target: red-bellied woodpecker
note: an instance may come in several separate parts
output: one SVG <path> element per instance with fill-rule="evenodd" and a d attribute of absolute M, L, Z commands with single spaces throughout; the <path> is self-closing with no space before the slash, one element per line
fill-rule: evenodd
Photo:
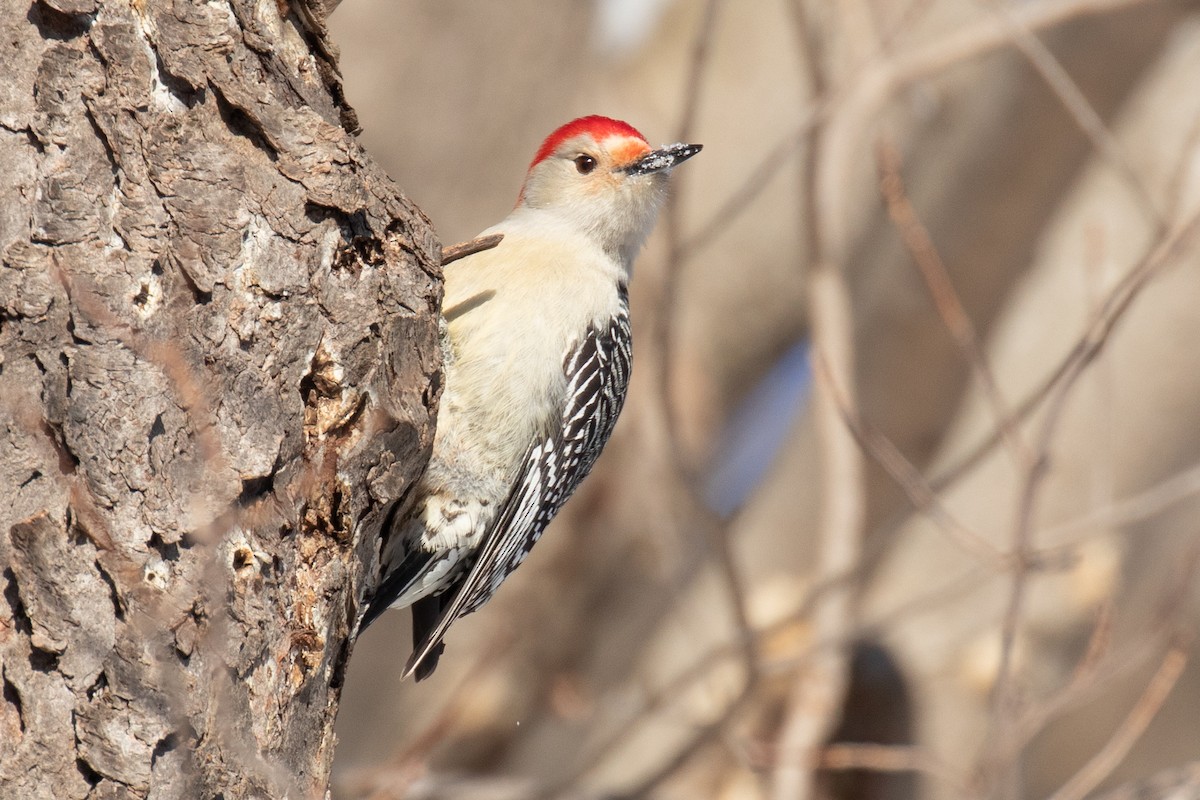
<path fill-rule="evenodd" d="M 423 679 L 435 669 L 447 630 L 456 619 L 479 608 L 525 558 L 545 528 L 591 468 L 610 435 L 624 401 L 630 373 L 631 345 L 627 290 L 633 260 L 655 222 L 672 168 L 700 151 L 701 145 L 677 144 L 653 150 L 639 132 L 625 122 L 589 115 L 554 130 L 535 154 L 514 210 L 505 220 L 480 235 L 504 234 L 499 246 L 450 263 L 444 271 L 445 383 L 430 464 L 417 487 L 412 509 L 385 531 L 381 582 L 365 613 L 360 630 L 388 608 L 412 606 L 414 650 L 404 673 Z"/>

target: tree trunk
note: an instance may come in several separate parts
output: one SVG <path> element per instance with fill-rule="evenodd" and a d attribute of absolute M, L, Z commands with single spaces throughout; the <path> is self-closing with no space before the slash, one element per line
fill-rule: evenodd
<path fill-rule="evenodd" d="M 270 1 L 0 0 L 0 175 L 0 770 L 0 797 L 323 797 L 334 750 L 333 728 L 354 614 L 374 566 L 376 534 L 387 512 L 422 470 L 431 441 L 439 362 L 435 321 L 440 292 L 437 243 L 428 222 L 359 147 L 319 20 Z"/>

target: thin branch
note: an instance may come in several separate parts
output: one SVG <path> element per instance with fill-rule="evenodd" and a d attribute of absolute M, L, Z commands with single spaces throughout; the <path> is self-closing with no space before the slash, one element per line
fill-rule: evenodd
<path fill-rule="evenodd" d="M 1068 684 L 1068 688 L 1082 684 L 1094 675 L 1103 657 L 1110 652 L 1115 614 L 1114 599 L 1110 596 L 1103 602 L 1098 611 L 1087 646 L 1082 657 L 1077 664 Z"/>
<path fill-rule="evenodd" d="M 857 407 L 851 387 L 853 372 L 852 322 L 848 293 L 842 273 L 832 264 L 824 264 L 812 271 L 810 300 L 814 331 L 815 388 L 813 412 L 821 444 L 824 486 L 817 530 L 818 550 L 816 572 L 818 579 L 852 573 L 860 561 L 865 510 L 864 464 L 861 451 L 843 422 L 834 396 L 845 397 L 849 408 Z M 836 726 L 848 678 L 846 644 L 815 650 L 798 676 L 789 697 L 778 749 L 789 756 L 781 760 L 774 771 L 772 793 L 775 800 L 795 800 L 812 796 L 813 787 L 811 767 L 820 748 Z M 812 616 L 814 640 L 848 643 L 848 632 L 853 628 L 854 584 L 846 584 L 830 590 L 815 606 Z"/>
<path fill-rule="evenodd" d="M 967 796 L 968 789 L 962 776 L 958 775 L 952 767 L 923 748 L 907 745 L 890 745 L 859 743 L 840 743 L 827 746 L 821 754 L 819 765 L 822 770 L 864 770 L 876 772 L 899 773 L 911 772 L 924 774 L 949 786 L 958 796 Z"/>
<path fill-rule="evenodd" d="M 680 246 L 681 257 L 686 260 L 700 251 L 748 209 L 770 184 L 770 179 L 780 172 L 781 162 L 792 156 L 807 140 L 812 130 L 827 121 L 836 108 L 847 105 L 858 106 L 857 118 L 867 117 L 897 91 L 914 82 L 928 77 L 970 59 L 981 57 L 1011 42 L 1006 24 L 992 16 L 969 24 L 929 44 L 893 58 L 884 51 L 844 82 L 848 89 L 819 95 L 802 111 L 791 132 L 765 154 L 754 167 L 746 172 L 746 180 L 731 192 L 727 201 Z M 1154 0 L 1045 0 L 1039 3 L 1023 5 L 1012 10 L 1012 17 L 1026 32 L 1047 29 L 1071 20 L 1102 14 L 1133 6 L 1148 4 Z M 880 43 L 885 48 L 892 33 Z"/>
<path fill-rule="evenodd" d="M 899 152 L 887 142 L 882 139 L 875 148 L 880 177 L 880 187 L 889 215 L 918 269 L 940 317 L 978 380 L 1011 452 L 1019 465 L 1027 466 L 1033 458 L 1014 422 L 1012 413 L 999 388 L 985 355 L 974 326 L 955 289 L 945 265 L 932 240 L 909 198 L 903 182 Z"/>
<path fill-rule="evenodd" d="M 504 238 L 503 234 L 498 233 L 480 237 L 444 248 L 441 253 L 441 263 L 443 267 L 448 264 L 467 256 L 496 247 Z"/>
<path fill-rule="evenodd" d="M 1035 458 L 1027 468 L 1019 493 L 1018 508 L 1013 529 L 1011 554 L 1014 560 L 1011 570 L 1011 584 L 1008 603 L 1001 625 L 1001 643 L 1000 662 L 993 690 L 990 734 L 994 741 L 987 771 L 995 778 L 1005 777 L 1009 780 L 1005 787 L 1009 792 L 1015 791 L 1016 760 L 1020 754 L 1012 744 L 1019 715 L 1019 691 L 1015 674 L 1015 659 L 1017 635 L 1023 619 L 1029 578 L 1033 561 L 1032 547 L 1034 528 L 1033 518 L 1040 490 L 1049 471 L 1049 447 L 1074 381 L 1064 380 L 1048 404 L 1049 408 L 1035 442 Z M 1012 768 L 1008 776 L 1000 776 L 1000 770 L 1006 761 L 1011 761 Z M 998 757 L 1002 752 L 1012 757 L 1001 762 Z"/>
<path fill-rule="evenodd" d="M 1159 235 L 1166 230 L 1166 220 L 1156 201 L 1097 112 L 1063 66 L 1044 43 L 1004 4 L 991 0 L 988 4 L 994 14 L 1003 24 L 1016 48 L 1021 52 L 1043 79 L 1104 161 L 1114 170 L 1137 200 L 1139 209 Z"/>
<path fill-rule="evenodd" d="M 914 510 L 928 516 L 942 532 L 968 552 L 996 568 L 1003 568 L 1007 561 L 1003 553 L 982 536 L 971 529 L 953 515 L 925 480 L 918 468 L 909 461 L 891 440 L 860 417 L 849 407 L 847 399 L 838 394 L 836 387 L 831 383 L 831 395 L 845 424 L 855 437 L 859 444 L 905 493 Z"/>
<path fill-rule="evenodd" d="M 640 800 L 648 795 L 658 786 L 686 764 L 701 748 L 715 739 L 741 709 L 752 695 L 753 684 L 746 682 L 738 696 L 725 707 L 717 718 L 699 728 L 656 769 L 632 787 L 612 796 L 616 800 Z"/>
<path fill-rule="evenodd" d="M 1200 211 L 1149 247 L 1140 260 L 1110 292 L 1097 310 L 1092 314 L 1083 334 L 1075 346 L 1043 381 L 1018 404 L 1014 416 L 1018 421 L 1023 420 L 1040 407 L 1054 388 L 1058 386 L 1065 376 L 1079 367 L 1079 362 L 1090 362 L 1104 346 L 1108 333 L 1121 319 L 1145 284 L 1189 247 L 1200 229 Z M 950 466 L 928 481 L 935 492 L 943 491 L 972 470 L 989 454 L 1002 438 L 1002 431 L 997 427 Z"/>
<path fill-rule="evenodd" d="M 1165 594 L 1160 608 L 1154 616 L 1154 623 L 1117 652 L 1106 654 L 1110 632 L 1110 613 L 1101 612 L 1086 653 L 1068 684 L 1062 689 L 1025 710 L 1023 718 L 1017 724 L 1018 734 L 1007 743 L 1008 753 L 997 753 L 996 763 L 1003 763 L 1005 757 L 1023 748 L 1052 721 L 1068 711 L 1097 696 L 1111 683 L 1142 667 L 1151 653 L 1171 648 L 1192 640 L 1194 633 L 1186 616 L 1191 605 L 1196 583 L 1200 576 L 1196 568 L 1200 561 L 1200 544 L 1190 548 L 1182 557 L 1172 587 Z"/>
<path fill-rule="evenodd" d="M 1103 748 L 1092 757 L 1067 783 L 1051 796 L 1050 800 L 1081 800 L 1098 786 L 1124 759 L 1157 714 L 1181 675 L 1188 661 L 1190 640 L 1178 642 L 1170 649 L 1140 698 Z"/>
<path fill-rule="evenodd" d="M 1064 362 L 1049 387 L 1045 412 L 1034 443 L 1035 460 L 1028 468 L 1021 487 L 1012 536 L 1012 584 L 1001 628 L 1001 657 L 993 694 L 991 735 L 993 742 L 985 770 L 995 775 L 1002 765 L 995 757 L 1002 752 L 1018 755 L 1011 742 L 1019 714 L 1017 688 L 1014 677 L 1014 651 L 1018 630 L 1023 618 L 1029 572 L 1034 563 L 1032 547 L 1036 503 L 1048 471 L 1050 445 L 1074 386 L 1103 348 L 1116 325 L 1145 285 L 1184 248 L 1200 225 L 1200 213 L 1187 223 L 1171 232 L 1113 288 Z"/>
<path fill-rule="evenodd" d="M 681 176 L 675 176 L 675 191 L 664 209 L 662 224 L 667 239 L 668 255 L 663 272 L 660 309 L 654 331 L 660 357 L 658 376 L 658 389 L 665 416 L 668 440 L 673 461 L 686 467 L 685 474 L 690 477 L 694 470 L 684 448 L 673 403 L 672 378 L 675 359 L 675 330 L 678 317 L 681 276 L 685 260 L 682 256 L 682 239 L 679 197 Z M 684 109 L 677 131 L 679 141 L 689 141 L 698 110 L 705 69 L 711 54 L 711 41 L 715 34 L 717 15 L 720 0 L 708 0 L 699 30 L 694 41 L 684 94 Z"/>
<path fill-rule="evenodd" d="M 1127 526 L 1160 513 L 1178 503 L 1200 494 L 1200 464 L 1195 464 L 1139 492 L 1120 500 L 1091 509 L 1086 514 L 1043 529 L 1043 533 L 1059 538 L 1063 535 L 1103 527 L 1102 533 L 1108 533 L 1111 528 Z M 1074 548 L 1091 537 L 1063 544 L 1061 548 Z"/>

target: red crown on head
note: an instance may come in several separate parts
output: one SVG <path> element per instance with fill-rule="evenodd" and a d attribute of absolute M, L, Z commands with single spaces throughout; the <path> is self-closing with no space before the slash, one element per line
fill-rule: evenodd
<path fill-rule="evenodd" d="M 564 141 L 584 133 L 590 134 L 597 142 L 612 136 L 622 136 L 633 137 L 645 142 L 645 137 L 636 129 L 626 122 L 599 115 L 590 115 L 576 119 L 561 126 L 546 138 L 534 157 L 530 165 L 530 170 L 551 155 Z"/>

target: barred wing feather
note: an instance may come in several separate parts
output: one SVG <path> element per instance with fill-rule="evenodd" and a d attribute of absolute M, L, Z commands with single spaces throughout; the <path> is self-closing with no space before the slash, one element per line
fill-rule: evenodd
<path fill-rule="evenodd" d="M 437 624 L 414 650 L 405 671 L 405 677 L 418 669 L 424 659 L 437 649 L 448 628 L 457 619 L 477 609 L 491 597 L 506 577 L 524 560 L 551 520 L 591 469 L 612 432 L 625 398 L 631 367 L 631 334 L 627 306 L 623 294 L 621 313 L 604 326 L 590 328 L 563 362 L 568 388 L 561 418 L 551 422 L 551 429 L 531 443 L 523 459 L 519 475 L 480 546 L 472 565 L 445 605 Z"/>

